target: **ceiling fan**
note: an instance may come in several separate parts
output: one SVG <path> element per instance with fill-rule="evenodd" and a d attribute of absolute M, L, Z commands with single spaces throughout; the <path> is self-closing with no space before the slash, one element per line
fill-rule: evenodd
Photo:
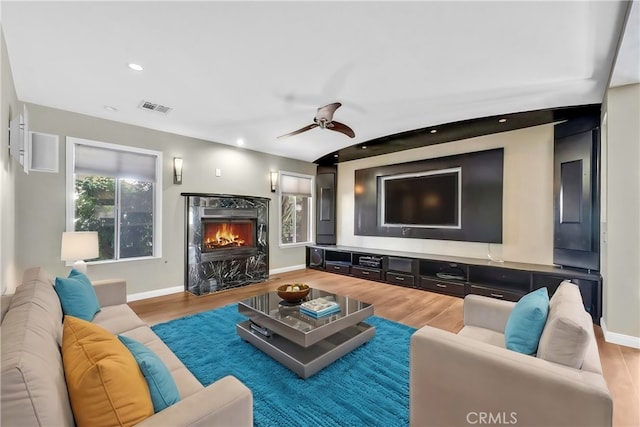
<path fill-rule="evenodd" d="M 276 137 L 281 138 L 296 135 L 320 126 L 321 129 L 327 129 L 345 134 L 351 138 L 355 137 L 354 131 L 348 126 L 342 123 L 333 120 L 333 115 L 335 112 L 342 104 L 337 102 L 318 108 L 316 115 L 313 120 L 313 123 L 302 128 L 287 134 Z"/>

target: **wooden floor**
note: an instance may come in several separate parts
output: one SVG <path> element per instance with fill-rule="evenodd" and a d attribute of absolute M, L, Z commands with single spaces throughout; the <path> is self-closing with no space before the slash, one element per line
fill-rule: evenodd
<path fill-rule="evenodd" d="M 128 303 L 143 320 L 150 324 L 162 322 L 233 303 L 251 296 L 272 290 L 285 283 L 304 282 L 312 287 L 336 293 L 345 294 L 374 305 L 376 315 L 417 328 L 428 325 L 452 332 L 458 332 L 463 326 L 463 299 L 419 290 L 400 287 L 308 269 L 274 275 L 266 282 L 203 296 L 195 296 L 185 292 Z M 595 326 L 596 335 L 605 378 L 614 400 L 614 426 L 640 426 L 640 350 L 628 348 L 605 342 L 600 328 Z"/>

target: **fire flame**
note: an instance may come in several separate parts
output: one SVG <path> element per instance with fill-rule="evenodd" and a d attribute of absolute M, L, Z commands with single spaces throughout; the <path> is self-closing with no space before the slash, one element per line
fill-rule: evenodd
<path fill-rule="evenodd" d="M 211 235 L 214 233 L 207 233 L 207 237 L 205 241 L 205 246 L 212 248 L 232 246 L 241 246 L 245 245 L 245 241 L 239 234 L 235 234 L 234 230 L 233 225 L 225 223 L 219 225 L 216 229 L 215 235 Z"/>

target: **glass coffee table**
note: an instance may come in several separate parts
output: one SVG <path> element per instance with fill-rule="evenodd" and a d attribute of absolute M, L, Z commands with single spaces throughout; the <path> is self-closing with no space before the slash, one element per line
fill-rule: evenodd
<path fill-rule="evenodd" d="M 375 328 L 362 321 L 374 314 L 374 306 L 351 298 L 311 288 L 306 300 L 321 298 L 338 302 L 341 311 L 315 319 L 300 312 L 300 304 L 292 304 L 282 300 L 276 292 L 269 292 L 243 300 L 238 303 L 238 312 L 250 319 L 235 325 L 238 335 L 294 372 L 301 378 L 308 378 L 339 358 L 372 339 L 375 335 Z"/>

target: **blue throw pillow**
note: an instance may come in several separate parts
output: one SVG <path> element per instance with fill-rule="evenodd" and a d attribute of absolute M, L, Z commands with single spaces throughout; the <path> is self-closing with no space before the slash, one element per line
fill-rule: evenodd
<path fill-rule="evenodd" d="M 88 321 L 92 321 L 96 313 L 100 311 L 100 307 L 97 296 L 91 282 L 85 274 L 72 268 L 68 278 L 56 278 L 54 288 L 60 301 L 62 308 L 64 314 L 76 317 Z"/>
<path fill-rule="evenodd" d="M 522 297 L 516 304 L 507 321 L 505 331 L 505 338 L 506 348 L 511 350 L 530 355 L 534 354 L 537 350 L 539 341 L 546 322 L 549 309 L 549 298 L 547 288 L 541 288 Z"/>
<path fill-rule="evenodd" d="M 155 413 L 164 409 L 179 401 L 180 397 L 177 386 L 167 367 L 154 352 L 137 340 L 125 336 L 117 335 L 121 342 L 125 345 L 135 358 L 143 374 L 149 389 Z"/>

